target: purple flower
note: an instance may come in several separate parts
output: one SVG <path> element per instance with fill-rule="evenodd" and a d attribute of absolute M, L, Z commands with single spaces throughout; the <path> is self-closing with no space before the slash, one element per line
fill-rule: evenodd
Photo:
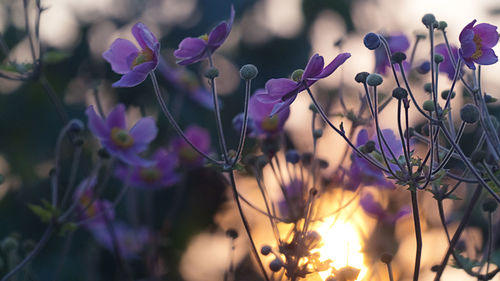
<path fill-rule="evenodd" d="M 115 40 L 107 51 L 103 53 L 103 58 L 110 63 L 113 71 L 119 74 L 123 74 L 120 80 L 112 84 L 113 87 L 133 87 L 143 82 L 149 73 L 155 69 L 158 64 L 158 60 L 160 45 L 157 39 L 154 35 L 144 24 L 139 22 L 132 27 L 132 33 L 142 49 L 138 50 L 134 43 L 128 40 L 119 38 Z"/>
<path fill-rule="evenodd" d="M 443 43 L 436 46 L 435 47 L 435 52 L 442 55 L 444 59 L 439 65 L 439 72 L 443 72 L 447 74 L 449 79 L 453 81 L 455 74 L 455 68 L 451 59 L 449 55 L 448 50 L 446 44 Z M 454 61 L 457 62 L 458 60 L 458 48 L 454 46 L 450 45 L 450 48 L 453 55 Z M 463 72 L 462 68 L 460 72 Z"/>
<path fill-rule="evenodd" d="M 105 218 L 110 220 L 114 219 L 114 210 L 112 204 L 107 200 L 101 199 L 97 199 L 94 193 L 94 189 L 96 185 L 96 178 L 89 178 L 82 181 L 78 186 L 75 191 L 73 195 L 73 200 L 77 203 L 76 212 L 83 225 L 88 228 L 101 224 L 105 224 Z"/>
<path fill-rule="evenodd" d="M 146 166 L 154 164 L 139 157 L 138 153 L 145 151 L 151 141 L 155 139 L 158 131 L 154 120 L 151 117 L 141 118 L 128 132 L 126 123 L 125 108 L 124 104 L 118 104 L 105 119 L 97 115 L 92 105 L 85 110 L 88 117 L 88 126 L 90 130 L 100 141 L 102 146 L 107 150 L 109 154 L 118 158 L 129 165 L 141 165 Z"/>
<path fill-rule="evenodd" d="M 297 179 L 293 179 L 285 188 L 286 198 L 284 198 L 278 202 L 278 208 L 280 213 L 285 220 L 289 222 L 295 222 L 301 219 L 305 215 L 306 201 L 304 195 L 304 185 L 302 181 Z"/>
<path fill-rule="evenodd" d="M 383 208 L 379 203 L 375 201 L 371 193 L 364 193 L 360 199 L 360 204 L 364 211 L 369 215 L 385 223 L 390 224 L 394 224 L 398 220 L 403 217 L 411 213 L 411 209 L 410 206 L 404 206 L 395 213 L 390 213 L 383 209 Z"/>
<path fill-rule="evenodd" d="M 352 55 L 349 53 L 341 53 L 331 62 L 324 68 L 324 58 L 316 54 L 312 56 L 307 64 L 305 69 L 300 77 L 294 77 L 296 80 L 285 79 L 287 78 L 271 79 L 265 85 L 266 92 L 257 95 L 257 99 L 262 103 L 270 103 L 274 105 L 272 110 L 269 115 L 273 115 L 287 108 L 295 99 L 298 94 L 315 83 L 317 81 L 330 75 Z"/>
<path fill-rule="evenodd" d="M 175 137 L 171 142 L 171 147 L 173 151 L 177 153 L 180 164 L 186 166 L 190 168 L 196 168 L 202 165 L 204 161 L 204 157 L 197 152 L 181 137 Z M 207 153 L 210 151 L 210 136 L 207 130 L 196 125 L 192 125 L 186 129 L 185 134 L 188 139 L 202 152 Z"/>
<path fill-rule="evenodd" d="M 497 31 L 497 27 L 493 25 L 485 23 L 482 23 L 475 26 L 476 20 L 474 20 L 466 26 L 464 28 L 461 32 L 459 38 L 461 44 L 460 55 L 463 59 L 466 65 L 471 69 L 475 69 L 474 63 L 482 65 L 490 65 L 495 63 L 499 60 L 492 48 L 496 45 L 499 39 L 499 35 Z"/>
<path fill-rule="evenodd" d="M 154 155 L 155 164 L 152 166 L 134 166 L 131 171 L 126 167 L 122 166 L 117 169 L 115 175 L 122 180 L 129 178 L 129 183 L 133 186 L 149 189 L 154 189 L 168 187 L 178 182 L 180 177 L 174 172 L 177 165 L 177 155 L 174 153 L 170 153 L 164 149 L 158 149 Z"/>
<path fill-rule="evenodd" d="M 387 179 L 382 171 L 361 157 L 353 153 L 351 165 L 347 174 L 349 179 L 347 184 L 346 189 L 353 191 L 357 189 L 361 184 L 368 185 L 372 185 L 380 188 L 389 189 L 394 189 L 395 185 L 392 181 Z M 402 154 L 402 143 L 397 139 L 392 130 L 386 129 L 381 131 L 389 146 L 394 153 L 396 157 Z M 362 129 L 357 136 L 356 146 L 358 147 L 365 144 L 369 141 L 368 133 L 366 129 Z M 386 157 L 391 158 L 390 152 L 384 144 L 383 146 Z M 375 136 L 374 140 L 376 149 L 379 150 L 378 140 Z M 399 170 L 398 166 L 394 164 L 390 164 L 393 170 Z"/>
<path fill-rule="evenodd" d="M 115 233 L 120 255 L 126 259 L 131 259 L 138 258 L 138 256 L 145 248 L 145 247 L 151 238 L 151 234 L 148 228 L 144 227 L 140 227 L 132 228 L 121 222 L 114 222 L 109 225 L 105 224 L 96 225 L 89 229 L 97 242 L 103 247 L 110 251 L 114 251 L 113 239 L 110 233 L 110 226 Z"/>
<path fill-rule="evenodd" d="M 384 36 L 388 43 L 392 55 L 396 52 L 406 52 L 410 45 L 408 38 L 403 34 L 395 34 L 388 36 Z M 391 67 L 391 63 L 387 57 L 385 49 L 383 45 L 380 45 L 375 51 L 375 72 L 384 75 L 386 74 L 388 68 Z M 405 69 L 409 66 L 406 61 L 402 63 Z M 395 67 L 400 68 L 396 65 Z"/>
<path fill-rule="evenodd" d="M 196 38 L 190 37 L 183 39 L 179 45 L 178 49 L 174 51 L 174 55 L 179 59 L 178 64 L 183 65 L 189 65 L 201 61 L 209 56 L 218 48 L 222 45 L 230 33 L 235 15 L 234 9 L 231 5 L 231 14 L 229 20 L 221 23 L 211 30 L 209 34 L 206 34 Z"/>

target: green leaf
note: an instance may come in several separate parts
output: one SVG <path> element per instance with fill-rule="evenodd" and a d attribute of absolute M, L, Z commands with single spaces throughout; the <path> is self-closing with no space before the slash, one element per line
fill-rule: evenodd
<path fill-rule="evenodd" d="M 60 226 L 59 233 L 57 233 L 61 236 L 63 236 L 71 232 L 75 231 L 78 227 L 79 226 L 75 223 L 68 222 L 70 223 L 66 223 Z"/>
<path fill-rule="evenodd" d="M 462 268 L 466 270 L 470 271 L 475 267 L 481 265 L 481 263 L 475 260 L 472 260 L 466 257 L 459 253 L 456 253 L 455 256 L 457 258 L 458 262 L 458 264 L 456 260 L 452 266 L 458 268 Z"/>
<path fill-rule="evenodd" d="M 28 204 L 28 206 L 34 214 L 38 216 L 42 222 L 48 222 L 50 221 L 52 217 L 52 213 L 49 211 L 38 205 L 30 204 Z"/>

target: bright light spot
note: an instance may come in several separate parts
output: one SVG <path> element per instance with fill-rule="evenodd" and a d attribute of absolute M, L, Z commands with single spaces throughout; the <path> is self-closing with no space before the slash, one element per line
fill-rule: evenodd
<path fill-rule="evenodd" d="M 349 266 L 360 270 L 357 280 L 362 280 L 366 274 L 368 269 L 364 264 L 364 257 L 361 251 L 362 247 L 361 239 L 357 229 L 352 224 L 343 221 L 334 217 L 327 218 L 316 230 L 321 236 L 323 240 L 323 246 L 316 250 L 311 251 L 321 253 L 320 261 L 324 261 L 329 259 L 332 261 L 331 266 L 337 270 Z M 331 274 L 331 270 L 320 272 L 319 273 L 322 279 L 325 280 Z"/>

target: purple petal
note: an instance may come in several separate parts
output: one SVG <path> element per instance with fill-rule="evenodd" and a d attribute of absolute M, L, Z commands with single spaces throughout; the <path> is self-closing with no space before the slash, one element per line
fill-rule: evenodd
<path fill-rule="evenodd" d="M 102 118 L 97 115 L 92 105 L 87 108 L 86 113 L 88 117 L 88 126 L 90 130 L 93 134 L 99 138 L 109 138 L 110 136 L 110 129 L 106 124 L 106 123 Z"/>
<path fill-rule="evenodd" d="M 496 63 L 498 60 L 498 58 L 494 52 L 493 49 L 489 48 L 483 48 L 482 51 L 482 55 L 477 59 L 473 61 L 475 62 L 482 65 L 490 65 Z"/>
<path fill-rule="evenodd" d="M 183 39 L 179 45 L 178 49 L 174 51 L 174 56 L 175 56 L 180 59 L 186 59 L 201 55 L 205 50 L 207 46 L 207 43 L 203 40 L 199 38 L 195 38 L 190 37 Z"/>
<path fill-rule="evenodd" d="M 362 196 L 360 200 L 360 204 L 365 212 L 370 215 L 374 216 L 379 219 L 383 219 L 387 216 L 385 211 L 379 203 L 375 201 L 372 194 L 371 193 L 367 193 Z"/>
<path fill-rule="evenodd" d="M 410 206 L 404 206 L 394 215 L 393 222 L 394 223 L 398 220 L 407 215 L 411 213 L 412 211 Z"/>
<path fill-rule="evenodd" d="M 471 39 L 472 40 L 465 40 L 461 41 L 462 56 L 465 58 L 471 57 L 476 51 L 476 46 L 475 42 Z M 473 31 L 471 30 L 467 31 L 464 33 L 469 33 L 473 35 Z"/>
<path fill-rule="evenodd" d="M 443 43 L 444 44 L 440 44 L 435 47 L 435 52 L 442 55 L 444 57 L 444 61 L 440 64 L 439 68 L 439 72 L 443 72 L 447 74 L 449 79 L 453 81 L 455 73 L 455 68 L 453 64 L 449 55 L 447 46 Z M 458 57 L 458 49 L 454 46 L 450 46 L 451 51 L 455 61 L 457 61 Z"/>
<path fill-rule="evenodd" d="M 287 109 L 292 104 L 295 99 L 297 95 L 293 95 L 293 96 L 285 101 L 275 104 L 269 116 L 273 116 Z"/>
<path fill-rule="evenodd" d="M 265 88 L 267 92 L 267 95 L 259 95 L 259 99 L 261 102 L 268 103 L 276 102 L 282 99 L 284 96 L 298 90 L 301 85 L 291 80 L 284 78 L 280 78 L 278 79 L 271 79 L 266 83 Z"/>
<path fill-rule="evenodd" d="M 150 117 L 144 117 L 146 118 L 141 118 L 132 128 L 130 131 L 130 134 L 134 140 L 134 146 L 137 142 L 137 144 L 147 144 L 154 140 L 157 134 L 158 130 L 155 121 Z"/>
<path fill-rule="evenodd" d="M 367 130 L 366 129 L 362 129 L 358 134 L 356 142 L 356 146 L 360 146 L 363 145 L 368 142 L 369 139 Z"/>
<path fill-rule="evenodd" d="M 318 79 L 324 78 L 330 75 L 352 55 L 349 53 L 342 53 L 338 55 L 337 55 L 334 60 L 323 69 L 320 74 L 314 78 Z"/>
<path fill-rule="evenodd" d="M 459 41 L 461 42 L 467 40 L 472 40 L 474 36 L 474 32 L 472 30 L 473 27 L 476 22 L 475 18 L 474 20 L 464 27 L 459 36 Z"/>
<path fill-rule="evenodd" d="M 214 49 L 219 47 L 224 41 L 227 38 L 228 34 L 228 30 L 227 25 L 224 21 L 223 23 L 221 23 L 212 30 L 209 35 L 207 45 L 213 48 Z"/>
<path fill-rule="evenodd" d="M 472 59 L 473 58 L 464 58 L 463 60 L 466 65 L 472 70 L 475 70 L 476 68 L 474 63 Z"/>
<path fill-rule="evenodd" d="M 147 28 L 147 26 L 140 22 L 137 22 L 132 28 L 132 33 L 135 38 L 139 44 L 143 49 L 147 48 L 153 50 L 157 49 L 159 46 L 158 41 L 154 34 Z"/>
<path fill-rule="evenodd" d="M 404 52 L 409 49 L 410 43 L 407 36 L 403 34 L 394 34 L 390 36 L 387 39 L 391 53 L 400 52 Z"/>
<path fill-rule="evenodd" d="M 150 61 L 138 65 L 134 67 L 131 71 L 122 76 L 120 80 L 112 84 L 112 87 L 133 87 L 143 82 L 146 78 L 150 71 L 154 70 L 157 64 L 157 61 Z"/>
<path fill-rule="evenodd" d="M 119 104 L 111 111 L 106 119 L 107 126 L 111 129 L 117 127 L 121 129 L 126 129 L 126 127 L 125 106 L 123 104 Z"/>
<path fill-rule="evenodd" d="M 116 155 L 119 159 L 127 164 L 132 165 L 140 166 L 149 167 L 155 164 L 155 161 L 147 160 L 142 158 L 137 155 L 137 153 L 131 150 L 127 150 L 129 151 L 122 151 L 117 155 Z"/>
<path fill-rule="evenodd" d="M 499 38 L 499 35 L 497 31 L 497 27 L 493 25 L 486 23 L 482 23 L 477 25 L 473 28 L 473 30 L 475 35 L 478 35 L 481 39 L 481 43 L 482 47 L 491 48 L 495 46 L 498 42 Z"/>
<path fill-rule="evenodd" d="M 324 59 L 323 57 L 318 55 L 319 54 L 314 54 L 310 59 L 307 64 L 302 76 L 302 81 L 303 81 L 309 78 L 313 78 L 320 74 L 323 69 L 324 65 Z"/>
<path fill-rule="evenodd" d="M 138 53 L 138 50 L 134 44 L 128 40 L 119 38 L 114 41 L 111 45 L 109 49 L 103 53 L 103 58 L 110 63 L 113 71 L 120 74 L 125 74 L 131 71 L 131 64 L 127 60 L 128 57 L 136 57 Z"/>

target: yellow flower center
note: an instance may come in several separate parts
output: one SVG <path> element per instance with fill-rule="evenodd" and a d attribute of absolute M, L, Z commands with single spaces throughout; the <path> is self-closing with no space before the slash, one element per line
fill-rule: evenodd
<path fill-rule="evenodd" d="M 86 216 L 90 218 L 96 215 L 97 213 L 96 206 L 95 202 L 92 202 L 92 198 L 88 195 L 82 195 L 79 200 L 80 204 L 83 208 L 86 208 L 85 213 Z"/>
<path fill-rule="evenodd" d="M 130 147 L 134 144 L 134 140 L 126 130 L 116 127 L 114 127 L 111 131 L 111 138 L 114 144 L 119 147 L 125 149 Z"/>
<path fill-rule="evenodd" d="M 160 170 L 158 168 L 154 167 L 151 167 L 147 168 L 141 168 L 139 172 L 140 178 L 146 182 L 149 183 L 153 183 L 160 179 L 162 175 Z"/>
<path fill-rule="evenodd" d="M 476 46 L 476 50 L 472 56 L 471 57 L 475 60 L 482 56 L 483 52 L 482 51 L 482 41 L 480 37 L 476 34 L 475 33 L 473 40 L 475 42 Z"/>
<path fill-rule="evenodd" d="M 269 132 L 273 132 L 273 131 L 277 130 L 279 124 L 279 120 L 277 114 L 276 114 L 271 117 L 266 117 L 263 121 L 261 125 L 262 129 Z"/>
<path fill-rule="evenodd" d="M 208 42 L 208 34 L 204 34 L 200 36 L 198 37 L 206 42 Z"/>
<path fill-rule="evenodd" d="M 154 56 L 153 51 L 149 49 L 144 49 L 139 52 L 137 56 L 132 63 L 131 68 L 133 68 L 136 66 L 141 64 L 152 60 Z"/>

